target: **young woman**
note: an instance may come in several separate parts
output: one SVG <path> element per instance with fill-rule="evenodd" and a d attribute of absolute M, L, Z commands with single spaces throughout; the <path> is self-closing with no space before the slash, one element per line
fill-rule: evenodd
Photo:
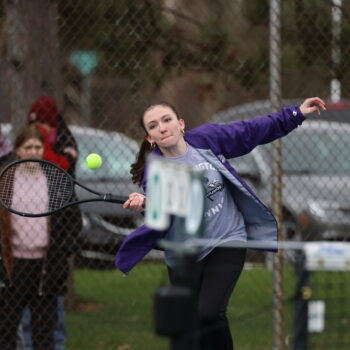
<path fill-rule="evenodd" d="M 148 152 L 171 159 L 176 162 L 186 162 L 197 168 L 205 169 L 206 185 L 208 189 L 206 204 L 204 237 L 215 243 L 200 248 L 196 269 L 198 312 L 200 335 L 200 349 L 233 350 L 233 343 L 226 314 L 228 302 L 244 265 L 246 249 L 229 249 L 220 247 L 221 244 L 232 241 L 261 240 L 277 241 L 277 228 L 275 219 L 269 209 L 263 205 L 246 183 L 237 174 L 226 159 L 242 156 L 258 145 L 270 142 L 287 134 L 301 124 L 308 114 L 325 110 L 325 103 L 318 97 L 306 99 L 300 106 L 284 108 L 280 114 L 272 114 L 264 117 L 224 125 L 206 124 L 185 133 L 185 123 L 172 106 L 166 103 L 155 104 L 148 107 L 142 115 L 142 126 L 146 133 L 145 140 L 131 171 L 134 181 L 146 189 L 146 170 L 145 158 Z M 116 257 L 116 265 L 122 272 L 127 273 L 155 246 L 160 238 L 165 238 L 168 232 L 158 232 L 143 226 L 125 239 Z M 142 211 L 145 198 L 142 194 L 132 192 L 123 207 Z M 171 253 L 165 250 L 165 257 L 171 282 L 176 283 Z M 218 188 L 213 195 L 210 190 L 214 184 Z"/>
<path fill-rule="evenodd" d="M 0 212 L 0 238 L 1 250 L 0 269 L 0 349 L 9 350 L 16 350 L 17 330 L 24 308 L 28 305 L 32 316 L 32 326 L 33 346 L 35 350 L 54 350 L 53 333 L 57 321 L 57 296 L 65 293 L 68 270 L 68 257 L 74 248 L 75 239 L 81 228 L 80 217 L 75 216 L 74 210 L 59 213 L 53 215 L 49 217 L 35 218 L 28 218 L 10 213 L 1 207 Z M 33 177 L 24 176 L 19 169 L 15 172 L 13 185 L 11 189 L 13 201 L 18 201 L 24 206 L 45 206 L 50 199 L 49 194 L 54 184 L 49 182 L 39 166 L 33 170 Z M 27 126 L 17 137 L 14 144 L 15 154 L 18 159 L 33 158 L 42 159 L 44 152 L 44 141 L 40 132 L 35 126 Z M 62 220 L 69 216 L 72 223 L 76 221 L 75 225 L 64 227 Z"/>
<path fill-rule="evenodd" d="M 62 116 L 54 99 L 46 96 L 41 96 L 31 104 L 28 112 L 27 121 L 29 125 L 35 125 L 43 137 L 44 141 L 44 150 L 43 159 L 53 162 L 69 172 L 73 176 L 75 176 L 75 167 L 78 155 L 78 149 L 76 141 Z M 65 322 L 64 300 L 63 296 L 58 296 L 57 304 L 58 306 L 58 322 L 55 331 L 55 350 L 64 350 L 67 337 Z M 23 340 L 21 346 L 16 350 L 32 350 L 32 342 L 30 313 L 27 307 L 24 312 L 21 324 L 22 336 Z M 67 226 L 74 224 L 68 219 L 62 219 L 63 225 Z M 77 216 L 82 217 L 78 206 L 75 209 Z"/>

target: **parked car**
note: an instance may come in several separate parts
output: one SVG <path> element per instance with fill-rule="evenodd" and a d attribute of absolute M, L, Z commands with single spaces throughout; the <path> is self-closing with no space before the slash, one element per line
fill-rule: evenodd
<path fill-rule="evenodd" d="M 131 192 L 140 190 L 131 182 L 130 167 L 135 158 L 139 146 L 135 141 L 121 133 L 93 129 L 88 127 L 70 126 L 72 132 L 77 141 L 79 153 L 76 169 L 76 179 L 82 184 L 99 192 L 110 193 L 127 196 Z M 83 218 L 83 228 L 79 237 L 79 244 L 80 250 L 76 257 L 77 266 L 100 268 L 113 267 L 115 255 L 123 239 L 127 235 L 143 222 L 143 216 L 131 210 L 124 210 L 121 205 L 104 202 L 88 202 L 80 205 Z M 100 169 L 94 170 L 88 168 L 85 164 L 85 157 L 91 153 L 99 153 L 104 161 Z M 11 124 L 1 124 L 1 132 L 8 137 L 11 133 Z M 90 195 L 77 187 L 77 195 L 79 199 L 84 199 Z"/>
<path fill-rule="evenodd" d="M 322 115 L 322 120 L 317 120 L 317 116 L 311 116 L 297 129 L 282 139 L 282 165 L 283 173 L 282 177 L 283 187 L 282 191 L 283 203 L 283 234 L 285 239 L 302 240 L 349 240 L 350 234 L 350 123 L 327 121 L 331 115 L 337 120 L 350 120 L 350 109 L 343 108 L 340 116 L 335 108 Z M 257 146 L 250 154 L 229 161 L 240 175 L 247 180 L 265 204 L 271 207 L 272 203 L 273 169 L 273 144 Z M 262 101 L 237 107 L 218 114 L 213 118 L 213 122 L 225 122 L 247 119 L 242 117 L 244 112 L 251 117 L 255 117 L 268 114 L 272 111 L 268 103 Z"/>
<path fill-rule="evenodd" d="M 77 163 L 76 174 L 77 180 L 86 186 L 99 192 L 110 193 L 127 196 L 130 192 L 139 191 L 138 187 L 131 182 L 130 165 L 135 159 L 138 148 L 136 141 L 120 133 L 72 126 L 71 129 L 78 143 L 80 156 Z M 81 251 L 77 258 L 77 264 L 85 266 L 108 266 L 113 267 L 115 254 L 124 238 L 137 227 L 143 223 L 143 216 L 131 210 L 124 210 L 121 205 L 104 202 L 88 202 L 80 205 L 83 213 L 83 230 L 80 237 Z M 91 153 L 99 153 L 103 160 L 102 166 L 97 170 L 90 170 L 85 163 L 85 157 Z M 77 189 L 78 199 L 84 199 L 89 195 L 84 191 Z"/>
<path fill-rule="evenodd" d="M 219 112 L 212 116 L 211 120 L 215 123 L 225 123 L 233 121 L 244 120 L 260 116 L 267 115 L 276 111 L 272 108 L 270 100 L 259 100 L 235 106 Z M 347 100 L 343 100 L 339 102 L 327 102 L 327 111 L 320 114 L 311 116 L 312 119 L 333 121 L 350 123 L 350 101 Z M 300 105 L 303 101 L 303 99 L 285 99 L 281 102 L 283 106 Z"/>

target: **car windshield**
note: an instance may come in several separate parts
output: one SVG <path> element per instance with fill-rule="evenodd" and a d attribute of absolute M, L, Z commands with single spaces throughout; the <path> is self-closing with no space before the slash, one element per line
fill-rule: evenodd
<path fill-rule="evenodd" d="M 133 141 L 126 138 L 121 138 L 106 134 L 102 136 L 93 136 L 85 134 L 87 135 L 74 135 L 76 136 L 79 149 L 79 158 L 77 163 L 76 174 L 78 180 L 94 180 L 98 179 L 109 180 L 114 180 L 122 178 L 127 178 L 131 177 L 130 173 L 131 165 L 135 160 L 137 150 Z M 101 168 L 94 170 L 88 169 L 85 163 L 85 159 L 89 153 L 97 153 L 102 157 L 103 161 Z"/>
<path fill-rule="evenodd" d="M 343 174 L 350 173 L 350 134 L 349 130 L 338 128 L 334 130 L 330 128 L 328 130 L 308 128 L 301 128 L 293 132 L 283 139 L 283 145 L 282 149 L 283 155 L 283 168 L 286 173 L 305 174 L 309 173 L 326 174 Z"/>

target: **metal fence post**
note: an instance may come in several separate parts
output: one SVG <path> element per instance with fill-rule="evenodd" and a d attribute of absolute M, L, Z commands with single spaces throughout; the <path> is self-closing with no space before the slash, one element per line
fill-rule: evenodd
<path fill-rule="evenodd" d="M 281 64 L 280 60 L 281 52 L 280 48 L 281 44 L 280 31 L 280 0 L 270 0 L 270 19 L 269 23 L 270 35 L 270 97 L 271 105 L 274 110 L 279 110 L 281 107 Z M 283 298 L 284 294 L 283 277 L 283 254 L 280 250 L 274 257 L 273 262 L 273 346 L 274 350 L 282 350 L 284 347 L 284 313 Z M 274 168 L 272 201 L 273 205 L 273 211 L 277 220 L 279 231 L 278 229 L 279 240 L 281 239 L 282 219 L 282 180 L 281 153 L 282 144 L 280 139 L 274 142 Z"/>

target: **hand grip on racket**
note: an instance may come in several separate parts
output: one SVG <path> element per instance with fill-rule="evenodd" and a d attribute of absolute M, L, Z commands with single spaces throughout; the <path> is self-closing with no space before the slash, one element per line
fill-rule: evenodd
<path fill-rule="evenodd" d="M 22 159 L 9 164 L 0 172 L 0 203 L 3 207 L 11 212 L 22 216 L 33 217 L 47 216 L 65 208 L 75 205 L 87 202 L 100 201 L 123 204 L 129 198 L 125 196 L 114 195 L 110 193 L 99 193 L 81 184 L 59 166 L 49 161 L 38 159 Z M 34 205 L 35 201 L 38 202 L 37 193 L 31 189 L 43 187 L 47 189 L 47 200 L 45 205 Z M 94 195 L 90 198 L 82 200 L 77 200 L 74 195 L 75 185 Z M 22 180 L 23 189 L 18 191 L 21 185 Z M 27 204 L 32 202 L 32 206 Z"/>

